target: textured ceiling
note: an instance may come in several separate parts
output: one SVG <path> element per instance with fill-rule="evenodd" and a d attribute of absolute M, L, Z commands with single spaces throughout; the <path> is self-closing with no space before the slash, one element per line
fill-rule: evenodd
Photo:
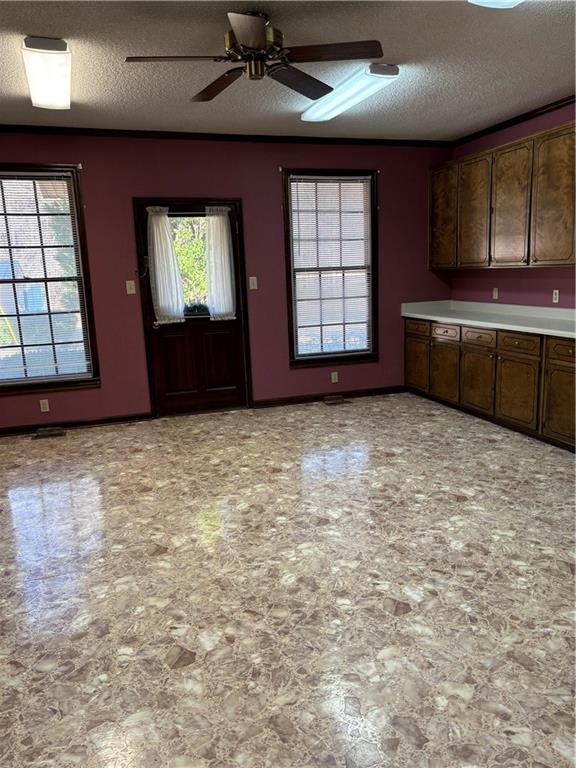
<path fill-rule="evenodd" d="M 574 4 L 569 0 L 529 0 L 511 11 L 495 11 L 455 0 L 442 2 L 126 2 L 0 2 L 0 123 L 250 134 L 450 140 L 574 93 Z M 230 66 L 211 62 L 147 64 L 123 64 L 125 54 L 221 54 L 228 11 L 261 10 L 283 31 L 286 45 L 378 38 L 385 52 L 382 61 L 400 65 L 402 75 L 394 84 L 342 116 L 325 123 L 303 123 L 299 115 L 311 101 L 268 79 L 256 83 L 243 78 L 213 102 L 192 104 L 189 98 Z M 26 35 L 65 37 L 73 53 L 72 110 L 61 112 L 34 108 L 30 105 L 20 51 L 22 38 Z M 357 62 L 300 65 L 303 69 L 334 86 L 361 65 Z"/>

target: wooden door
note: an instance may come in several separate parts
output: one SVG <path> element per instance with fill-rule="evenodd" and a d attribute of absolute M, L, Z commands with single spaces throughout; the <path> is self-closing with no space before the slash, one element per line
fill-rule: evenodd
<path fill-rule="evenodd" d="M 405 340 L 405 382 L 406 386 L 422 391 L 428 392 L 429 386 L 429 366 L 430 344 L 428 339 L 407 336 Z"/>
<path fill-rule="evenodd" d="M 139 199 L 134 200 L 137 238 L 141 279 L 140 284 L 147 349 L 152 404 L 154 414 L 158 416 L 204 410 L 246 406 L 249 401 L 247 331 L 245 324 L 245 311 L 246 301 L 240 223 L 241 210 L 239 201 L 222 201 L 187 199 Z M 187 315 L 184 322 L 156 326 L 147 263 L 147 206 L 163 206 L 169 209 L 169 216 L 194 219 L 204 215 L 207 204 L 228 207 L 233 242 L 236 301 L 236 318 L 232 320 L 211 320 L 209 314 L 200 312 Z"/>
<path fill-rule="evenodd" d="M 460 405 L 482 413 L 486 415 L 493 415 L 494 411 L 495 358 L 495 353 L 464 346 L 461 349 L 460 372 Z"/>
<path fill-rule="evenodd" d="M 458 176 L 456 164 L 436 170 L 431 174 L 430 189 L 430 224 L 429 267 L 434 268 L 455 268 L 457 260 L 456 256 L 457 248 L 457 210 Z"/>
<path fill-rule="evenodd" d="M 575 224 L 575 165 L 574 129 L 570 128 L 537 137 L 534 142 L 534 167 L 533 174 L 530 263 L 534 265 L 556 265 L 571 264 L 575 262 L 574 246 Z"/>
<path fill-rule="evenodd" d="M 539 359 L 509 354 L 499 354 L 497 362 L 495 412 L 496 418 L 530 430 L 536 430 L 538 422 L 538 390 L 540 366 Z"/>
<path fill-rule="evenodd" d="M 532 158 L 532 148 L 533 142 L 530 140 L 495 151 L 492 172 L 492 205 L 490 262 L 495 266 L 507 266 L 522 265 L 528 263 L 528 251 Z"/>
<path fill-rule="evenodd" d="M 547 360 L 545 368 L 543 387 L 542 434 L 549 437 L 574 446 L 575 436 L 575 372 L 573 364 Z"/>
<path fill-rule="evenodd" d="M 492 154 L 484 156 L 460 163 L 459 168 L 458 203 L 458 267 L 487 267 L 489 262 L 490 230 L 490 199 Z"/>
<path fill-rule="evenodd" d="M 439 399 L 458 404 L 459 394 L 459 357 L 460 349 L 458 344 L 448 342 L 432 341 L 430 347 L 430 393 Z"/>

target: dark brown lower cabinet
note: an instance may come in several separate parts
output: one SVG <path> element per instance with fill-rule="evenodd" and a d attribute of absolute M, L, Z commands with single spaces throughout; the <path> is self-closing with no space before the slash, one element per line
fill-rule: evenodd
<path fill-rule="evenodd" d="M 495 353 L 476 348 L 462 346 L 461 350 L 460 369 L 460 404 L 467 408 L 492 416 L 494 411 Z"/>
<path fill-rule="evenodd" d="M 496 418 L 530 430 L 536 430 L 538 426 L 538 400 L 540 365 L 539 359 L 520 355 L 504 354 L 499 354 L 497 363 L 495 411 Z"/>
<path fill-rule="evenodd" d="M 420 338 L 407 336 L 405 342 L 405 379 L 406 385 L 414 389 L 426 392 L 429 390 L 429 367 L 430 343 L 427 338 Z"/>
<path fill-rule="evenodd" d="M 573 339 L 503 330 L 445 324 L 412 318 L 406 320 L 406 362 L 405 381 L 408 388 L 428 395 L 438 400 L 458 406 L 501 424 L 566 447 L 575 447 L 575 373 L 576 345 Z"/>
<path fill-rule="evenodd" d="M 430 393 L 439 399 L 458 404 L 459 394 L 459 363 L 460 349 L 457 343 L 438 341 L 432 341 L 430 345 Z"/>
<path fill-rule="evenodd" d="M 574 444 L 575 436 L 575 385 L 574 366 L 569 363 L 548 360 L 545 367 L 543 385 L 542 420 L 542 433 L 546 436 L 565 443 Z"/>

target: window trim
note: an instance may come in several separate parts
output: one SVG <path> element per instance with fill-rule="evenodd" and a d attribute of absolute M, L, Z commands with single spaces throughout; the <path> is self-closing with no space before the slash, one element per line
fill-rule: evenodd
<path fill-rule="evenodd" d="M 38 391 L 43 392 L 96 388 L 101 385 L 94 316 L 89 264 L 88 262 L 86 233 L 84 217 L 84 208 L 80 186 L 80 178 L 81 164 L 46 164 L 0 163 L 0 175 L 21 173 L 32 176 L 35 174 L 64 175 L 70 179 L 73 199 L 82 274 L 82 283 L 84 291 L 84 304 L 86 313 L 87 337 L 92 367 L 92 376 L 88 378 L 62 378 L 60 381 L 57 377 L 35 381 L 0 384 L 0 395 L 25 393 Z"/>
<path fill-rule="evenodd" d="M 345 365 L 374 362 L 379 361 L 378 306 L 378 207 L 377 187 L 379 171 L 362 169 L 336 169 L 282 168 L 285 254 L 289 348 L 289 368 L 303 368 L 320 367 L 328 365 Z M 370 234 L 371 238 L 370 251 L 371 299 L 369 312 L 372 346 L 371 351 L 343 352 L 334 354 L 324 353 L 302 357 L 297 357 L 295 342 L 293 280 L 290 217 L 290 180 L 292 175 L 306 175 L 318 177 L 347 177 L 364 176 L 370 179 Z"/>

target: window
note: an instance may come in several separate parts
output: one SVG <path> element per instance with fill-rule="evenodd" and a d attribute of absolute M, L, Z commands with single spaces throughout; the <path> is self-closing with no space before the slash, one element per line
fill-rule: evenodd
<path fill-rule="evenodd" d="M 184 299 L 184 314 L 187 316 L 200 314 L 205 315 L 209 314 L 208 303 L 208 285 L 206 243 L 206 216 L 196 216 L 168 214 L 174 248 L 181 276 Z"/>
<path fill-rule="evenodd" d="M 337 358 L 341 360 L 376 359 L 374 335 L 375 295 L 373 280 L 373 253 L 375 249 L 375 172 L 325 172 L 285 171 L 286 211 L 288 218 L 290 278 L 289 283 L 289 301 L 291 309 L 291 357 L 294 364 Z"/>
<path fill-rule="evenodd" d="M 86 289 L 82 269 L 81 249 L 78 224 L 76 170 L 70 169 L 5 170 L 0 167 L 0 387 L 49 382 L 95 381 L 95 374 L 87 321 Z"/>

